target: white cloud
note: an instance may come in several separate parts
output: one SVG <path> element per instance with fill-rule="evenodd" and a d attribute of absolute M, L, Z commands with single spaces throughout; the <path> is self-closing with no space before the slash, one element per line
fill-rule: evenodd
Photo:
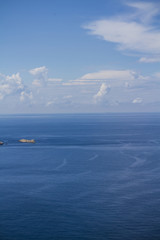
<path fill-rule="evenodd" d="M 48 101 L 46 104 L 47 108 L 48 107 L 52 105 L 55 104 L 55 101 Z"/>
<path fill-rule="evenodd" d="M 36 68 L 30 70 L 29 73 L 35 76 L 43 74 L 48 74 L 48 69 L 44 66 Z"/>
<path fill-rule="evenodd" d="M 41 85 L 41 81 L 36 79 L 34 81 L 33 79 L 32 85 L 40 87 Z"/>
<path fill-rule="evenodd" d="M 116 79 L 123 80 L 134 79 L 135 72 L 130 70 L 104 70 L 102 71 L 91 73 L 86 74 L 80 78 L 82 79 L 80 80 L 107 80 L 114 79 L 112 80 Z"/>
<path fill-rule="evenodd" d="M 139 62 L 147 63 L 151 63 L 160 62 L 160 56 L 159 58 L 155 57 L 154 58 L 152 57 L 153 58 L 147 57 L 143 57 L 139 59 Z"/>
<path fill-rule="evenodd" d="M 70 99 L 74 96 L 70 95 L 67 95 L 62 98 L 64 99 Z"/>
<path fill-rule="evenodd" d="M 33 95 L 32 92 L 28 91 L 22 91 L 20 94 L 20 101 L 22 102 L 29 99 L 32 100 L 33 99 Z"/>
<path fill-rule="evenodd" d="M 136 10 L 135 14 L 131 15 L 132 17 L 127 16 L 123 16 L 112 19 L 97 20 L 88 24 L 83 27 L 86 29 L 88 29 L 90 34 L 95 35 L 102 38 L 103 40 L 116 43 L 118 46 L 119 50 L 128 50 L 135 51 L 139 53 L 147 53 L 153 55 L 160 54 L 160 29 L 157 29 L 152 25 L 148 22 L 152 20 L 150 19 L 158 13 L 157 8 L 154 4 L 150 3 L 145 3 L 138 2 L 136 3 L 131 3 L 127 5 L 135 8 Z"/>
<path fill-rule="evenodd" d="M 26 98 L 30 98 L 31 94 L 33 94 L 29 90 L 22 82 L 22 80 L 19 73 L 15 73 L 17 74 L 12 74 L 10 77 L 9 75 L 7 76 L 1 74 L 0 77 L 0 98 L 1 100 L 6 97 L 8 96 L 15 95 L 19 96 L 21 101 L 22 101 L 24 97 Z"/>
<path fill-rule="evenodd" d="M 98 90 L 97 94 L 94 95 L 94 98 L 95 102 L 99 102 L 100 101 L 108 94 L 110 90 L 110 86 L 107 86 L 107 84 L 103 83 L 102 84 L 100 87 L 99 92 Z"/>
<path fill-rule="evenodd" d="M 30 70 L 29 73 L 34 76 L 35 76 L 35 78 L 33 82 L 32 83 L 33 85 L 41 87 L 39 86 L 43 86 L 47 84 L 46 83 L 48 79 L 48 69 L 44 66 L 41 67 L 35 68 Z"/>
<path fill-rule="evenodd" d="M 70 105 L 72 104 L 72 100 L 73 96 L 72 95 L 68 95 L 62 96 L 58 95 L 60 96 L 56 96 L 58 97 L 51 99 L 51 97 L 49 101 L 47 101 L 46 106 L 47 107 L 52 107 L 50 106 L 54 107 L 63 106 Z"/>
<path fill-rule="evenodd" d="M 100 82 L 100 80 L 92 81 L 88 80 L 90 81 L 87 81 L 79 79 L 78 80 L 76 79 L 77 80 L 72 80 L 68 82 L 63 83 L 62 85 L 67 86 L 72 86 L 87 85 L 93 85 L 97 83 L 98 82 Z"/>
<path fill-rule="evenodd" d="M 35 77 L 35 78 L 32 83 L 32 85 L 39 87 L 46 86 L 48 85 L 46 84 L 58 84 L 62 82 L 62 79 L 60 78 L 48 78 L 48 69 L 44 66 L 36 68 L 30 70 L 29 73 Z"/>
<path fill-rule="evenodd" d="M 159 10 L 158 9 L 155 5 L 156 4 L 154 4 L 150 2 L 128 2 L 127 5 L 136 9 L 136 11 L 132 16 L 131 14 L 132 18 L 135 18 L 140 19 L 141 22 L 145 23 L 149 23 L 151 20 L 152 22 L 152 18 L 157 15 Z"/>
<path fill-rule="evenodd" d="M 139 98 L 134 99 L 132 102 L 132 103 L 137 104 L 138 104 L 142 103 L 143 99 L 138 97 Z"/>
<path fill-rule="evenodd" d="M 50 83 L 54 83 L 61 82 L 63 80 L 60 78 L 48 78 L 48 82 Z"/>
<path fill-rule="evenodd" d="M 100 82 L 105 81 L 110 83 L 108 84 L 117 85 L 121 85 L 123 81 L 133 80 L 137 77 L 137 73 L 131 70 L 101 70 L 101 71 L 90 73 L 88 73 L 77 79 L 69 81 L 70 82 L 63 83 L 63 85 L 94 85 L 99 83 Z"/>

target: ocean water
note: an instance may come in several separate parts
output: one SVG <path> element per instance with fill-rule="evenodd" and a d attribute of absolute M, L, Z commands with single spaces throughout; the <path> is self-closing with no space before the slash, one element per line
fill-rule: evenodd
<path fill-rule="evenodd" d="M 28 115 L 0 116 L 0 140 L 6 143 L 0 147 L 0 240 L 133 240 L 160 240 L 160 114 L 79 114 L 77 115 Z M 18 143 L 20 138 L 36 139 L 36 144 Z"/>

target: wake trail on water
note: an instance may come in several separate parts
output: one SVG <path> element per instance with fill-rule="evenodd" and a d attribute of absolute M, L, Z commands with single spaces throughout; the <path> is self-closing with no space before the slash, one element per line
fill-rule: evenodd
<path fill-rule="evenodd" d="M 98 158 L 99 155 L 97 154 L 88 159 L 88 161 L 92 161 Z"/>
<path fill-rule="evenodd" d="M 127 154 L 123 151 L 120 151 L 120 152 L 124 157 L 125 155 L 128 159 L 132 159 L 134 162 L 128 167 L 132 168 L 141 166 L 145 164 L 147 160 L 145 159 L 147 158 L 142 157 L 134 156 L 131 154 Z"/>
<path fill-rule="evenodd" d="M 64 158 L 63 162 L 55 168 L 54 169 L 54 170 L 58 170 L 62 168 L 66 165 L 67 165 L 67 160 Z"/>
<path fill-rule="evenodd" d="M 138 157 L 134 156 L 136 157 L 131 157 L 136 161 L 129 167 L 134 168 L 132 167 L 137 167 L 143 165 L 146 161 L 146 159 Z"/>

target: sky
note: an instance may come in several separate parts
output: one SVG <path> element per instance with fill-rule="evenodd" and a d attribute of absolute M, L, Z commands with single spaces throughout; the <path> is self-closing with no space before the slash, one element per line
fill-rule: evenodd
<path fill-rule="evenodd" d="M 0 0 L 0 29 L 1 33 L 0 42 L 0 114 L 29 113 L 43 113 L 96 113 L 119 112 L 160 112 L 160 4 L 159 0 L 144 0 L 140 1 L 122 0 L 36 0 Z"/>

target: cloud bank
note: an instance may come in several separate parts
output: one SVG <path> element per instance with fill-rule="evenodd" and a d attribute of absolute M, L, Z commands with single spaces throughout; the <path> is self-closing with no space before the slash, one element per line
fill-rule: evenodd
<path fill-rule="evenodd" d="M 37 112 L 80 112 L 91 111 L 95 112 L 98 111 L 102 112 L 107 111 L 111 111 L 115 109 L 123 112 L 124 106 L 128 106 L 124 109 L 130 111 L 136 106 L 136 110 L 148 105 L 149 104 L 158 108 L 160 101 L 160 87 L 159 83 L 160 79 L 160 73 L 156 72 L 151 75 L 145 76 L 137 72 L 130 69 L 117 70 L 115 69 L 105 69 L 95 72 L 90 72 L 85 74 L 74 80 L 62 81 L 61 78 L 48 77 L 48 69 L 45 67 L 40 67 L 32 70 L 31 81 L 27 82 L 27 79 L 23 81 L 19 73 L 8 75 L 0 74 L 0 105 L 1 107 L 7 98 L 8 102 L 14 99 L 15 109 L 17 104 L 21 105 L 21 109 L 26 109 L 23 107 L 27 105 L 30 107 L 28 111 Z M 41 77 L 36 81 L 35 76 Z M 45 78 L 43 78 L 43 73 L 45 73 Z M 44 80 L 46 84 L 42 84 Z"/>

